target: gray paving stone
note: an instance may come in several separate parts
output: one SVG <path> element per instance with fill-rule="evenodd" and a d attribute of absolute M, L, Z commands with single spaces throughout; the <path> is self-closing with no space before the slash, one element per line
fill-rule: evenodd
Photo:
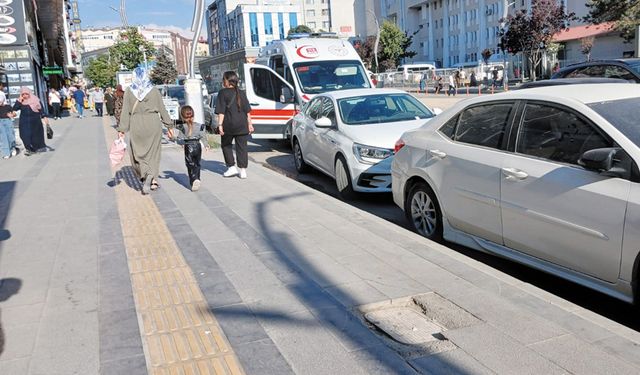
<path fill-rule="evenodd" d="M 196 274 L 196 278 L 200 287 L 200 288 L 208 303 L 213 308 L 227 306 L 242 303 L 242 300 L 231 283 L 221 271 L 217 271 L 213 272 L 210 272 L 204 275 Z"/>
<path fill-rule="evenodd" d="M 640 369 L 640 344 L 631 341 L 619 336 L 614 336 L 592 343 L 592 345 L 603 350 L 612 355 L 625 360 Z"/>
<path fill-rule="evenodd" d="M 256 255 L 259 260 L 279 279 L 282 284 L 295 284 L 306 280 L 299 268 L 283 254 L 276 252 L 264 252 Z"/>
<path fill-rule="evenodd" d="M 482 324 L 445 332 L 445 337 L 485 366 L 498 374 L 560 374 L 567 373 L 564 369 L 557 366 L 552 362 L 509 337 L 499 332 L 493 326 Z"/>
<path fill-rule="evenodd" d="M 291 292 L 295 294 L 302 303 L 305 304 L 310 311 L 316 311 L 322 309 L 343 307 L 338 300 L 334 298 L 331 294 L 314 283 L 309 281 L 292 284 L 288 284 L 287 287 Z"/>
<path fill-rule="evenodd" d="M 382 343 L 377 336 L 365 326 L 363 322 L 350 311 L 343 307 L 336 307 L 332 308 L 325 308 L 312 311 L 313 315 L 336 337 L 345 350 L 351 352 L 379 345 Z"/>
<path fill-rule="evenodd" d="M 266 270 L 265 265 L 250 251 L 245 243 L 237 239 L 233 240 L 210 242 L 205 244 L 206 248 L 213 257 L 218 265 L 228 273 L 235 272 L 253 270 Z"/>
<path fill-rule="evenodd" d="M 121 375 L 125 374 L 130 375 L 147 375 L 148 373 L 144 354 L 122 359 L 103 362 L 100 365 L 100 375 Z"/>
<path fill-rule="evenodd" d="M 212 310 L 229 341 L 232 346 L 263 340 L 269 338 L 253 312 L 245 304 L 241 303 L 235 305 L 216 308 Z M 262 319 L 267 319 L 266 313 L 261 316 Z"/>
<path fill-rule="evenodd" d="M 243 368 L 248 375 L 281 375 L 294 374 L 292 369 L 272 341 L 267 339 L 241 344 L 235 345 L 234 350 L 243 366 Z"/>
<path fill-rule="evenodd" d="M 486 322 L 490 323 L 496 329 L 510 336 L 516 340 L 526 345 L 546 340 L 566 334 L 568 332 L 555 324 L 506 301 L 500 297 L 484 291 L 470 288 L 464 296 L 450 296 L 445 294 L 444 296 L 453 302 Z"/>
<path fill-rule="evenodd" d="M 363 281 L 350 282 L 352 283 L 341 284 L 324 289 L 344 306 L 348 308 L 378 302 L 389 300 L 389 298 L 380 292 L 368 283 Z"/>
<path fill-rule="evenodd" d="M 13 325 L 3 326 L 4 336 L 4 350 L 1 354 L 0 358 L 4 361 L 13 360 L 31 356 L 35 345 L 39 325 L 36 323 L 17 326 Z M 5 320 L 4 314 L 0 316 L 2 320 L 1 325 Z"/>
<path fill-rule="evenodd" d="M 238 270 L 233 272 L 227 273 L 227 276 L 237 290 L 263 290 L 282 285 L 278 279 L 274 276 L 272 272 L 264 267 L 265 268 L 254 269 Z"/>
<path fill-rule="evenodd" d="M 279 287 L 262 288 L 243 290 L 238 290 L 243 300 L 254 312 L 261 311 L 270 311 L 285 314 L 299 312 L 307 309 L 303 302 L 305 301 L 287 287 L 283 286 L 277 286 Z"/>
<path fill-rule="evenodd" d="M 348 354 L 351 359 L 358 363 L 358 366 L 364 370 L 367 374 L 374 375 L 385 375 L 389 374 L 408 375 L 415 375 L 418 373 L 411 367 L 410 367 L 404 359 L 384 345 L 381 344 L 354 352 Z"/>
<path fill-rule="evenodd" d="M 490 375 L 494 373 L 464 351 L 459 349 L 435 354 L 410 360 L 411 365 L 421 373 L 443 375 Z"/>
<path fill-rule="evenodd" d="M 289 259 L 298 266 L 300 270 L 322 287 L 327 287 L 361 281 L 361 278 L 352 272 L 346 267 L 339 264 L 330 257 L 324 254 L 315 254 L 317 255 L 303 257 L 301 256 L 288 256 Z"/>
<path fill-rule="evenodd" d="M 597 348 L 579 339 L 572 335 L 566 335 L 561 337 L 528 346 L 529 347 L 572 373 L 579 374 L 639 374 L 640 368 L 630 364 L 612 356 Z M 588 357 L 588 361 L 584 360 Z"/>
<path fill-rule="evenodd" d="M 5 307 L 0 303 L 0 310 L 2 318 L 1 324 L 5 328 L 13 326 L 17 326 L 37 324 L 41 318 L 44 306 L 44 302 L 30 305 L 21 305 L 10 307 Z"/>
<path fill-rule="evenodd" d="M 144 355 L 138 322 L 135 307 L 132 306 L 125 310 L 113 311 L 100 314 L 99 328 L 100 350 L 100 361 L 103 363 L 108 361 L 119 360 L 138 355 Z"/>
<path fill-rule="evenodd" d="M 0 360 L 0 374 L 10 374 L 8 375 L 15 374 L 17 375 L 22 374 L 28 374 L 29 365 L 30 361 L 30 357 L 23 358 L 11 360 Z"/>

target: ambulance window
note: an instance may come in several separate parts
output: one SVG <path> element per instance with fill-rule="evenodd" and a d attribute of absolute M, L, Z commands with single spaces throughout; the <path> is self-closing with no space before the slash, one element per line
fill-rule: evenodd
<path fill-rule="evenodd" d="M 287 66 L 285 66 L 285 76 L 284 76 L 287 82 L 293 87 L 295 87 L 295 85 L 291 71 L 289 67 Z"/>
<path fill-rule="evenodd" d="M 251 69 L 252 80 L 253 88 L 254 93 L 258 96 L 272 101 L 276 101 L 274 93 L 273 81 L 271 76 L 274 74 L 265 69 Z"/>
<path fill-rule="evenodd" d="M 271 67 L 278 75 L 283 76 L 284 76 L 284 67 L 283 60 L 282 56 L 273 56 L 271 60 L 272 65 Z"/>

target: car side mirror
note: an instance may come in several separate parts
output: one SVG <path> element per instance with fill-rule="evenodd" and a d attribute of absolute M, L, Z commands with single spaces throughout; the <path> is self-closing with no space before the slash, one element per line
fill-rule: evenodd
<path fill-rule="evenodd" d="M 284 104 L 293 103 L 294 101 L 294 96 L 292 90 L 288 87 L 283 87 L 281 91 L 280 102 Z"/>
<path fill-rule="evenodd" d="M 615 158 L 622 149 L 620 148 L 600 148 L 587 151 L 582 155 L 578 162 L 583 167 L 590 170 L 596 171 L 604 175 L 614 177 L 622 177 L 626 175 L 627 171 L 625 168 L 614 165 L 620 161 Z"/>
<path fill-rule="evenodd" d="M 321 117 L 315 121 L 315 126 L 319 128 L 330 128 L 333 126 L 332 122 L 329 118 L 325 117 Z"/>
<path fill-rule="evenodd" d="M 438 107 L 434 107 L 433 109 L 432 107 L 432 111 L 436 116 L 444 112 L 443 111 L 442 109 Z"/>

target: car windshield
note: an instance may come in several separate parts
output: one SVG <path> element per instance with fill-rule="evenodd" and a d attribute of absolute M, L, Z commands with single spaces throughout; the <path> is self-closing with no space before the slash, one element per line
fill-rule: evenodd
<path fill-rule="evenodd" d="M 360 96 L 341 99 L 338 100 L 338 105 L 342 122 L 348 125 L 374 124 L 427 119 L 434 117 L 434 115 L 426 106 L 409 94 L 378 94 L 376 95 Z"/>
<path fill-rule="evenodd" d="M 636 61 L 630 62 L 627 63 L 631 69 L 635 71 L 636 73 L 640 75 L 640 60 Z"/>
<path fill-rule="evenodd" d="M 183 87 L 169 87 L 166 92 L 167 94 L 166 95 L 173 98 L 177 99 L 177 100 L 181 101 L 185 100 L 185 91 Z"/>
<path fill-rule="evenodd" d="M 638 121 L 640 118 L 640 97 L 626 99 L 594 103 L 587 105 L 608 121 L 629 139 L 640 147 L 640 125 Z"/>
<path fill-rule="evenodd" d="M 370 83 L 361 62 L 357 61 L 317 61 L 293 64 L 294 70 L 301 86 L 303 92 L 307 94 L 317 94 L 332 91 L 359 88 L 370 88 Z"/>

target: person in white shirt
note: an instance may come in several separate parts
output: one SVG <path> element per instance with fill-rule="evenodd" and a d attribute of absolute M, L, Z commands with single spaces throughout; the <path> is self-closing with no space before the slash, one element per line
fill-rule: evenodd
<path fill-rule="evenodd" d="M 104 94 L 104 93 L 101 88 L 100 89 L 99 87 L 94 90 L 93 95 L 93 101 L 98 116 L 102 117 L 103 116 Z"/>
<path fill-rule="evenodd" d="M 53 89 L 55 88 L 50 88 L 50 90 L 48 94 L 48 102 L 51 107 L 52 107 L 54 120 L 61 118 L 61 97 L 57 90 Z"/>

